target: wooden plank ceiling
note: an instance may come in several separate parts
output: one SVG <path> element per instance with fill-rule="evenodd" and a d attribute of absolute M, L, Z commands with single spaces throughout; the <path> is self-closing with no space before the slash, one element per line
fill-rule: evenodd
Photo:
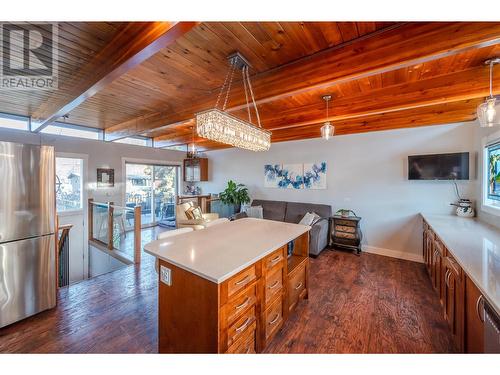
<path fill-rule="evenodd" d="M 213 107 L 227 71 L 227 56 L 236 51 L 242 53 L 252 65 L 250 72 L 263 127 L 272 131 L 273 142 L 320 137 L 319 128 L 326 119 L 323 95 L 332 94 L 329 120 L 336 126 L 336 135 L 475 120 L 475 108 L 488 94 L 488 71 L 483 61 L 491 57 L 500 56 L 500 23 L 398 23 L 376 22 L 213 22 L 195 23 L 176 23 L 178 32 L 149 57 L 112 76 L 111 69 L 103 69 L 99 77 L 88 72 L 107 62 L 121 63 L 125 49 L 148 51 L 147 47 L 159 37 L 158 27 L 170 30 L 173 25 L 150 25 L 143 23 L 61 23 L 59 35 L 60 90 L 56 92 L 0 92 L 0 111 L 31 116 L 48 120 L 69 110 L 67 122 L 105 129 L 106 137 L 111 140 L 134 135 L 153 136 L 157 145 L 164 147 L 181 147 L 193 142 L 194 113 Z M 236 76 L 227 106 L 233 115 L 246 119 L 245 100 L 240 78 Z M 199 149 L 208 150 L 227 147 L 198 137 L 194 137 Z M 106 80 L 89 95 L 81 95 L 98 82 L 97 78 Z M 495 94 L 500 92 L 500 71 L 494 77 Z M 76 103 L 74 97 L 84 97 Z M 118 40 L 122 48 L 115 48 Z"/>

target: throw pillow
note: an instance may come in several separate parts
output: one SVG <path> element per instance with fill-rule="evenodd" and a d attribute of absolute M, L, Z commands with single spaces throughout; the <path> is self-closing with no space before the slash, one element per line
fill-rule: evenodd
<path fill-rule="evenodd" d="M 310 224 L 311 226 L 315 224 L 315 223 L 321 219 L 321 216 L 320 216 L 314 212 L 312 213 L 313 215 L 313 219 L 311 224 Z"/>
<path fill-rule="evenodd" d="M 309 212 L 307 212 L 299 222 L 298 224 L 300 224 L 310 226 L 314 218 L 312 214 Z"/>
<path fill-rule="evenodd" d="M 190 220 L 194 219 L 194 215 L 193 215 L 192 211 L 194 208 L 195 207 L 192 207 L 188 208 L 185 212 L 185 214 L 188 220 Z"/>
<path fill-rule="evenodd" d="M 203 215 L 200 207 L 196 207 L 191 211 L 194 217 L 194 219 L 203 219 Z"/>
<path fill-rule="evenodd" d="M 248 208 L 252 207 L 251 206 L 250 204 L 246 203 L 242 203 L 240 207 L 240 213 L 242 213 L 247 212 Z"/>
<path fill-rule="evenodd" d="M 320 220 L 320 216 L 313 212 L 311 213 L 309 212 L 308 211 L 300 221 L 299 224 L 310 226 L 312 226 L 319 218 Z"/>
<path fill-rule="evenodd" d="M 263 207 L 261 206 L 252 206 L 247 208 L 246 213 L 249 216 L 247 217 L 263 219 Z"/>
<path fill-rule="evenodd" d="M 184 212 L 189 220 L 198 219 L 203 219 L 202 213 L 200 208 L 198 207 L 190 207 L 189 209 Z"/>

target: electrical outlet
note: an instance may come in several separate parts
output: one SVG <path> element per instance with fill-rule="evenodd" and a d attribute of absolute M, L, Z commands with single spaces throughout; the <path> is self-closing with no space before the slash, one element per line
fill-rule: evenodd
<path fill-rule="evenodd" d="M 160 268 L 160 281 L 169 286 L 171 286 L 172 285 L 171 272 L 172 271 L 168 268 L 162 265 Z"/>

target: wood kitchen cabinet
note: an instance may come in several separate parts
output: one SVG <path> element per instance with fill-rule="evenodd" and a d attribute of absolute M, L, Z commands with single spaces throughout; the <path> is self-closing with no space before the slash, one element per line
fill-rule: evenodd
<path fill-rule="evenodd" d="M 432 247 L 430 257 L 430 268 L 431 280 L 434 288 L 440 299 L 441 306 L 444 306 L 444 282 L 443 261 L 445 253 L 445 248 L 439 239 L 434 236 L 434 240 L 432 243 Z"/>
<path fill-rule="evenodd" d="M 437 236 L 433 232 L 425 223 L 424 227 L 423 244 L 423 256 L 425 265 L 430 278 L 432 286 L 438 295 L 442 306 L 444 305 L 443 288 L 444 281 L 443 268 L 443 259 L 445 252 L 445 248 Z"/>
<path fill-rule="evenodd" d="M 188 159 L 184 159 L 183 163 L 183 167 L 184 181 L 187 182 L 193 182 L 208 181 L 208 158 L 190 158 Z"/>
<path fill-rule="evenodd" d="M 443 308 L 443 314 L 449 325 L 457 351 L 463 352 L 465 348 L 465 308 L 466 310 L 465 291 L 466 275 L 456 260 L 440 239 L 428 224 L 424 220 L 423 231 L 423 259 L 433 287 L 440 300 L 441 305 Z"/>
<path fill-rule="evenodd" d="M 439 295 L 444 317 L 449 325 L 455 347 L 458 352 L 473 353 L 484 353 L 484 297 L 480 290 L 468 275 L 466 270 L 462 268 L 452 253 L 453 249 L 448 249 L 439 236 L 424 219 L 423 226 L 423 259 L 434 290 Z"/>
<path fill-rule="evenodd" d="M 463 352 L 464 346 L 464 308 L 465 284 L 463 271 L 451 254 L 448 253 L 443 261 L 444 279 L 444 285 L 443 289 L 444 293 L 444 315 L 450 327 L 456 349 L 460 352 Z"/>
<path fill-rule="evenodd" d="M 430 276 L 431 270 L 431 256 L 433 247 L 434 239 L 434 235 L 432 231 L 425 222 L 424 224 L 423 241 L 423 257 L 424 263 L 429 274 Z"/>
<path fill-rule="evenodd" d="M 483 296 L 479 290 L 469 277 L 465 277 L 465 351 L 468 353 L 484 353 L 484 314 L 483 307 L 484 301 Z"/>

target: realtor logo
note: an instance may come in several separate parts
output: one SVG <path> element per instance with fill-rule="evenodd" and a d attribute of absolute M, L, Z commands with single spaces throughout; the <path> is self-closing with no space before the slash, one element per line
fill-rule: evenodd
<path fill-rule="evenodd" d="M 46 23 L 2 23 L 0 27 L 1 50 L 0 69 L 0 90 L 54 90 L 58 88 L 57 72 L 58 74 L 57 38 L 58 24 Z"/>

